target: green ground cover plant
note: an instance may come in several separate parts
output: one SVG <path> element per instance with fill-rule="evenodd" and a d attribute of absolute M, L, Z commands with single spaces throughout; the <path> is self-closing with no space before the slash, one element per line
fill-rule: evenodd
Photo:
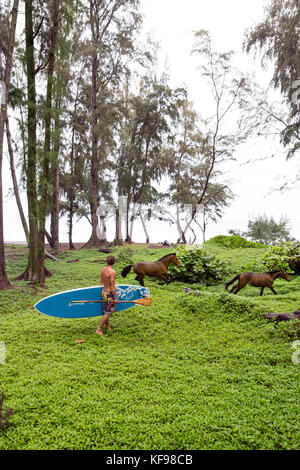
<path fill-rule="evenodd" d="M 254 263 L 254 267 L 259 270 L 271 270 L 283 268 L 288 272 L 292 272 L 296 274 L 300 274 L 300 242 L 295 242 L 287 241 L 282 243 L 277 246 L 268 247 L 261 256 L 256 259 Z"/>
<path fill-rule="evenodd" d="M 217 235 L 206 242 L 207 245 L 214 244 L 215 244 L 228 248 L 265 248 L 265 245 L 247 240 L 247 239 L 239 235 Z"/>
<path fill-rule="evenodd" d="M 172 282 L 168 285 L 159 286 L 156 281 L 146 278 L 145 285 L 150 288 L 152 303 L 150 307 L 138 306 L 115 315 L 111 321 L 113 328 L 101 338 L 95 334 L 100 318 L 69 320 L 43 316 L 31 307 L 40 299 L 59 291 L 97 284 L 105 255 L 95 250 L 85 249 L 74 252 L 60 252 L 60 262 L 46 261 L 48 269 L 56 273 L 47 280 L 47 289 L 34 289 L 22 282 L 14 283 L 15 289 L 0 292 L 0 341 L 5 344 L 6 357 L 4 363 L 0 363 L 0 391 L 6 394 L 5 405 L 13 410 L 8 426 L 0 432 L 0 449 L 55 449 L 59 450 L 78 449 L 136 449 L 190 450 L 195 449 L 299 449 L 299 366 L 292 363 L 293 343 L 299 336 L 299 322 L 281 322 L 277 326 L 263 318 L 262 313 L 289 311 L 299 308 L 300 277 L 293 274 L 291 284 L 281 280 L 276 281 L 278 296 L 269 293 L 259 298 L 259 290 L 248 286 L 236 296 L 224 292 L 224 283 L 230 276 L 207 288 L 200 283 Z M 125 283 L 120 274 L 127 261 L 156 260 L 175 249 L 133 245 L 111 249 L 116 258 L 117 283 Z M 216 254 L 236 273 L 244 266 L 253 262 L 261 248 L 242 248 L 230 250 L 210 243 L 209 253 Z M 10 279 L 19 274 L 26 265 L 26 249 L 8 247 L 7 266 Z M 132 271 L 126 279 L 126 283 L 136 284 Z M 75 257 L 79 262 L 66 263 Z"/>

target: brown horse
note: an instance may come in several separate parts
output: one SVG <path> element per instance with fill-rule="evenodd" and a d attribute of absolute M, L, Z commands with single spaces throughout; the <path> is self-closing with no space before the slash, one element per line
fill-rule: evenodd
<path fill-rule="evenodd" d="M 165 284 L 165 283 L 169 284 L 171 277 L 167 272 L 169 264 L 171 263 L 177 266 L 180 266 L 180 262 L 175 252 L 165 256 L 154 262 L 139 262 L 133 265 L 128 265 L 122 270 L 121 275 L 125 278 L 130 271 L 133 266 L 133 270 L 137 275 L 135 279 L 138 280 L 141 286 L 144 286 L 144 276 L 156 277 L 164 281 L 159 285 Z"/>
<path fill-rule="evenodd" d="M 275 294 L 277 294 L 273 287 L 273 283 L 276 278 L 280 277 L 290 282 L 290 279 L 286 272 L 282 269 L 276 270 L 268 272 L 262 273 L 245 272 L 240 274 L 236 276 L 230 281 L 225 284 L 225 289 L 227 290 L 229 285 L 238 280 L 238 284 L 234 285 L 230 291 L 230 293 L 234 291 L 234 295 L 238 292 L 248 284 L 257 287 L 261 288 L 260 296 L 262 296 L 265 287 L 267 287 Z"/>

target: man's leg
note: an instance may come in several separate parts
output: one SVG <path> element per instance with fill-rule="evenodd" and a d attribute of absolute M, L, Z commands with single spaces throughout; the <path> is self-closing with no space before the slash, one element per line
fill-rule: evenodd
<path fill-rule="evenodd" d="M 109 316 L 111 315 L 107 314 L 104 314 L 102 319 L 99 325 L 97 331 L 96 329 L 96 334 L 99 334 L 101 336 L 103 335 L 103 331 L 102 330 L 103 326 L 107 324 L 107 322 L 109 326 Z M 110 325 L 109 328 L 107 329 L 110 329 Z"/>

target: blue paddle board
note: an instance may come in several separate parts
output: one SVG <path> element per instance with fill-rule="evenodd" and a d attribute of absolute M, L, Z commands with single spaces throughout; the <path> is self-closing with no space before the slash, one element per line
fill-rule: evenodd
<path fill-rule="evenodd" d="M 103 315 L 102 303 L 81 303 L 77 301 L 101 300 L 102 294 L 102 286 L 90 286 L 92 287 L 81 288 L 62 292 L 46 297 L 35 304 L 34 308 L 41 313 L 50 316 L 62 318 L 80 318 L 100 316 Z M 117 296 L 119 301 L 128 301 L 131 303 L 124 303 L 120 302 L 116 304 L 116 312 L 121 311 L 136 306 L 136 304 L 129 301 L 137 300 L 145 297 L 149 297 L 150 293 L 148 289 L 144 287 L 136 285 L 116 285 Z"/>

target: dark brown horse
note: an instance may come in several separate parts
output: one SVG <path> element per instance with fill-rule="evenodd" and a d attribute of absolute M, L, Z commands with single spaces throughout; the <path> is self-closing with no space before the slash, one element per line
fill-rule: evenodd
<path fill-rule="evenodd" d="M 238 292 L 248 284 L 256 287 L 260 287 L 261 289 L 260 295 L 262 296 L 265 287 L 267 287 L 275 294 L 277 294 L 273 287 L 273 283 L 276 278 L 280 277 L 290 282 L 290 279 L 286 272 L 282 269 L 279 270 L 276 270 L 268 272 L 262 273 L 245 272 L 240 274 L 236 276 L 230 281 L 225 284 L 225 289 L 227 290 L 229 285 L 230 285 L 238 279 L 238 283 L 231 288 L 230 293 L 234 291 L 234 295 Z"/>
<path fill-rule="evenodd" d="M 137 275 L 135 279 L 139 281 L 140 285 L 144 286 L 144 276 L 156 277 L 162 280 L 161 285 L 166 283 L 169 284 L 171 277 L 169 273 L 167 272 L 169 264 L 171 263 L 177 266 L 180 266 L 180 262 L 175 252 L 165 256 L 154 262 L 139 262 L 133 265 L 128 265 L 122 270 L 121 275 L 125 278 L 130 271 L 133 266 L 133 270 Z"/>

